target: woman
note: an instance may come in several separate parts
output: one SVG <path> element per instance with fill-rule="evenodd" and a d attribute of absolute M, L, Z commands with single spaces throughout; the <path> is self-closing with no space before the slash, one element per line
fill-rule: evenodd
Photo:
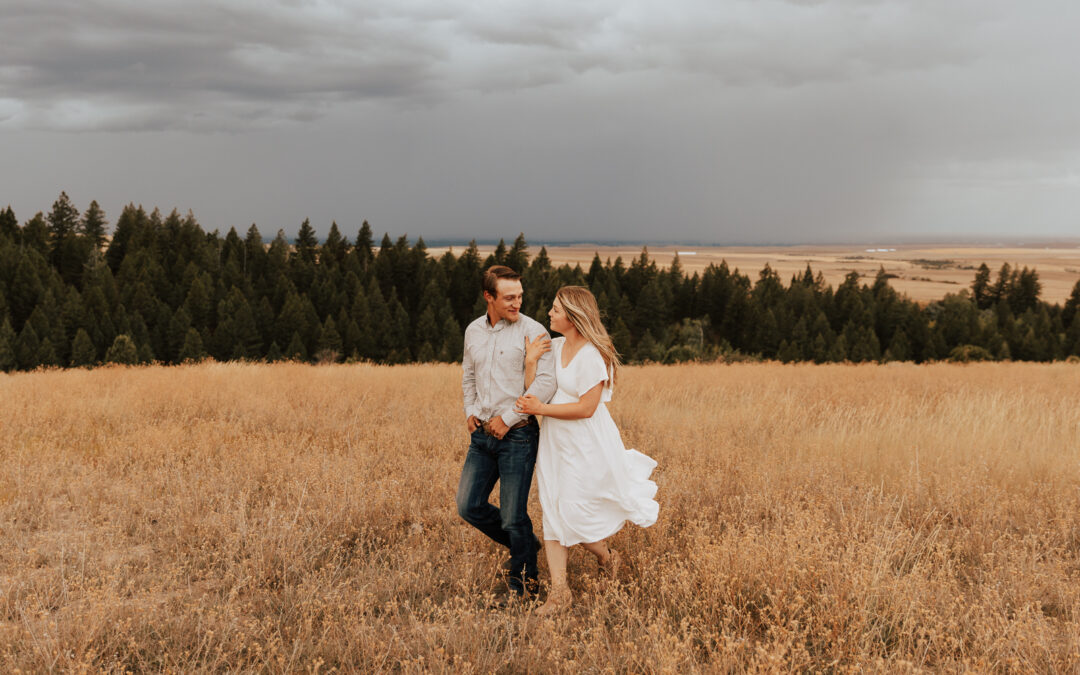
<path fill-rule="evenodd" d="M 536 469 L 542 511 L 546 555 L 551 576 L 551 589 L 546 604 L 537 611 L 541 616 L 563 610 L 573 603 L 566 577 L 567 548 L 580 543 L 597 558 L 601 571 L 613 579 L 621 562 L 618 553 L 609 548 L 605 540 L 620 530 L 627 519 L 645 528 L 655 522 L 658 512 L 655 483 L 648 478 L 657 463 L 638 451 L 625 449 L 618 430 L 604 403 L 610 400 L 619 358 L 601 321 L 595 299 L 587 288 L 567 285 L 558 291 L 549 314 L 551 329 L 564 336 L 550 341 L 538 339 L 526 347 L 526 387 L 534 376 L 537 359 L 548 350 L 554 351 L 557 389 L 550 403 L 544 404 L 532 395 L 518 398 L 517 409 L 524 413 L 543 416 Z"/>

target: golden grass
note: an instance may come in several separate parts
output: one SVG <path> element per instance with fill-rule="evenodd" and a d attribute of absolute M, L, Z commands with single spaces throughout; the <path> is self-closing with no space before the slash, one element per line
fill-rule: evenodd
<path fill-rule="evenodd" d="M 645 672 L 1003 670 L 1077 671 L 1080 666 L 1080 370 L 1075 365 L 992 364 L 973 365 L 789 366 L 755 364 L 627 368 L 611 407 L 628 443 L 658 460 L 660 521 L 648 530 L 629 526 L 614 539 L 628 562 L 619 588 L 595 585 L 592 556 L 574 549 L 569 568 L 578 603 L 569 615 L 542 621 L 526 610 L 489 611 L 486 592 L 504 555 L 456 516 L 453 497 L 467 441 L 461 422 L 457 366 L 337 366 L 210 364 L 183 367 L 43 372 L 0 376 L 0 525 L 0 671 L 432 671 L 439 672 L 638 671 Z"/>

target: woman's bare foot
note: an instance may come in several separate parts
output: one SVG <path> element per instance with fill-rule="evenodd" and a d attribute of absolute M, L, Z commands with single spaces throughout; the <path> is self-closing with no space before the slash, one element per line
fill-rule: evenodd
<path fill-rule="evenodd" d="M 617 551 L 609 548 L 607 558 L 600 563 L 600 572 L 608 578 L 613 580 L 617 578 L 617 574 L 621 564 L 621 557 Z"/>
<path fill-rule="evenodd" d="M 565 585 L 561 585 L 552 588 L 549 592 L 546 603 L 535 611 L 537 616 L 551 616 L 568 610 L 571 606 L 573 601 L 573 597 L 569 587 Z"/>

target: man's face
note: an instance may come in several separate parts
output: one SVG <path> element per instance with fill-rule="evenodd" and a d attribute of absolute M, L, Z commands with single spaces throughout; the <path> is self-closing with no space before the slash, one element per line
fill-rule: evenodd
<path fill-rule="evenodd" d="M 489 308 L 489 314 L 493 315 L 496 322 L 502 318 L 510 322 L 515 322 L 519 319 L 523 292 L 520 280 L 498 279 L 496 285 L 496 297 L 487 292 L 483 292 Z"/>

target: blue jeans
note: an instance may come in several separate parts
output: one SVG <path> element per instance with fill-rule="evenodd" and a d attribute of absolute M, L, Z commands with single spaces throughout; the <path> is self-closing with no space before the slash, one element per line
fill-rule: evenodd
<path fill-rule="evenodd" d="M 507 581 L 513 591 L 523 592 L 525 582 L 537 580 L 537 554 L 539 543 L 533 532 L 532 524 L 527 511 L 527 503 L 536 459 L 539 437 L 539 427 L 533 417 L 528 425 L 509 431 L 502 440 L 488 435 L 480 427 L 471 434 L 471 441 L 462 471 L 456 498 L 458 512 L 461 517 L 497 543 L 509 548 L 511 573 Z M 496 508 L 488 500 L 496 482 L 500 484 L 500 507 Z"/>

